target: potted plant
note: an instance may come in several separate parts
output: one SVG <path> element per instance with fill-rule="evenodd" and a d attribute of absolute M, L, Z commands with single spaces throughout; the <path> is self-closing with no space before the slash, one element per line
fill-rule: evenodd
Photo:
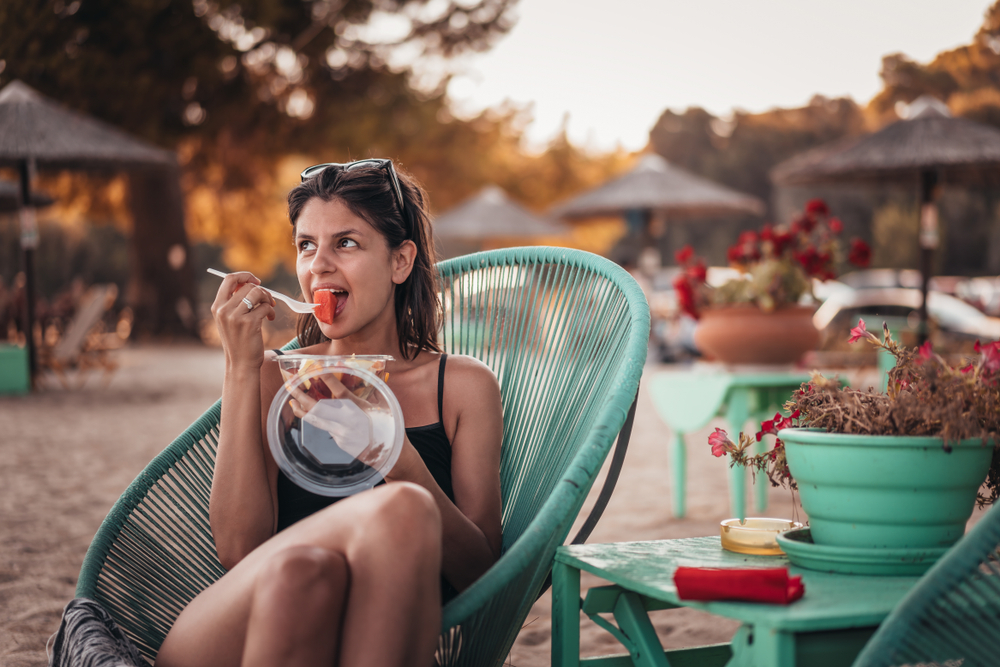
<path fill-rule="evenodd" d="M 961 537 L 975 504 L 990 505 L 1000 494 L 1000 439 L 1000 342 L 975 345 L 980 358 L 951 366 L 926 343 L 918 349 L 907 349 L 894 340 L 884 325 L 882 339 L 867 331 L 863 319 L 851 332 L 850 342 L 864 340 L 896 357 L 896 365 L 889 373 L 886 393 L 848 388 L 817 373 L 785 402 L 786 417 L 779 413 L 764 423 L 755 437 L 741 433 L 737 445 L 719 428 L 709 439 L 713 454 L 767 475 L 772 484 L 797 489 L 810 522 L 812 542 L 832 547 L 901 550 L 946 548 Z M 777 435 L 773 450 L 752 456 L 751 445 L 767 434 Z"/>
<path fill-rule="evenodd" d="M 728 252 L 729 265 L 740 271 L 741 276 L 714 288 L 706 283 L 707 268 L 688 245 L 676 254 L 676 258 L 682 270 L 673 282 L 681 309 L 699 322 L 694 334 L 697 347 L 712 357 L 731 364 L 776 364 L 793 363 L 818 344 L 819 334 L 812 323 L 813 307 L 799 304 L 812 295 L 812 279 L 827 280 L 836 277 L 835 267 L 841 259 L 838 238 L 843 229 L 842 221 L 832 216 L 825 202 L 816 198 L 807 203 L 803 212 L 787 226 L 764 225 L 760 230 L 743 232 Z M 847 260 L 860 267 L 868 266 L 871 250 L 861 239 L 853 239 Z"/>

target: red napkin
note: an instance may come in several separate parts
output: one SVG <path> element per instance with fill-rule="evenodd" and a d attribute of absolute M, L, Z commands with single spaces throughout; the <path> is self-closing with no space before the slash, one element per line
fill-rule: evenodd
<path fill-rule="evenodd" d="M 804 586 L 800 576 L 789 577 L 787 568 L 747 569 L 726 569 L 687 567 L 678 567 L 674 576 L 674 582 L 680 599 L 708 601 L 715 600 L 734 600 L 783 604 L 787 604 L 800 598 L 804 593 Z"/>

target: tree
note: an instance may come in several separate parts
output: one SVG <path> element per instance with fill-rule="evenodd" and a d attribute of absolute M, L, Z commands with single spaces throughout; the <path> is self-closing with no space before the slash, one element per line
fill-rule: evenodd
<path fill-rule="evenodd" d="M 421 73 L 414 63 L 448 59 L 465 51 L 487 48 L 512 25 L 509 9 L 515 0 L 484 0 L 437 5 L 425 0 L 247 0 L 243 2 L 163 0 L 6 0 L 0 7 L 0 85 L 15 78 L 64 103 L 164 147 L 179 150 L 185 191 L 211 188 L 220 201 L 239 199 L 245 212 L 269 201 L 284 156 L 321 150 L 340 156 L 382 145 L 406 146 L 429 114 L 443 108 L 443 77 L 417 88 L 413 79 Z M 171 248 L 187 246 L 182 209 L 169 203 L 180 195 L 168 181 L 143 179 L 132 184 L 131 206 L 144 233 L 133 233 L 134 289 L 130 289 L 141 325 L 155 333 L 190 330 L 170 295 L 178 285 L 166 279 Z M 395 37 L 387 40 L 380 24 L 395 27 Z"/>

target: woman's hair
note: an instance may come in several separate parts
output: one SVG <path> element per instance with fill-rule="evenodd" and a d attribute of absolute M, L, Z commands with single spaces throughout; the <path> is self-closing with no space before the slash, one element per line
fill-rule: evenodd
<path fill-rule="evenodd" d="M 441 308 L 437 290 L 437 276 L 434 260 L 434 247 L 426 194 L 417 182 L 406 173 L 397 172 L 403 199 L 403 212 L 399 207 L 387 165 L 381 166 L 359 166 L 347 170 L 337 167 L 328 167 L 316 176 L 303 182 L 290 191 L 288 198 L 289 216 L 293 229 L 306 203 L 315 197 L 325 201 L 340 200 L 355 214 L 367 222 L 384 237 L 390 250 L 394 250 L 407 240 L 412 240 L 417 250 L 413 268 L 407 279 L 395 288 L 394 307 L 401 355 L 410 359 L 423 350 L 441 351 L 437 339 L 441 314 Z M 297 332 L 300 345 L 304 347 L 329 340 L 321 331 L 313 314 L 303 314 L 298 319 Z"/>

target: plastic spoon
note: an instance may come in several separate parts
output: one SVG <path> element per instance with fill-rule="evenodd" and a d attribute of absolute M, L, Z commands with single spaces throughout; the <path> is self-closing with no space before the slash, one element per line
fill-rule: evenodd
<path fill-rule="evenodd" d="M 314 308 L 320 304 L 302 302 L 287 296 L 281 293 L 262 286 L 257 287 L 266 291 L 277 299 L 282 301 L 293 311 L 297 313 L 312 313 Z M 211 274 L 224 278 L 231 275 L 208 267 L 207 271 Z"/>

